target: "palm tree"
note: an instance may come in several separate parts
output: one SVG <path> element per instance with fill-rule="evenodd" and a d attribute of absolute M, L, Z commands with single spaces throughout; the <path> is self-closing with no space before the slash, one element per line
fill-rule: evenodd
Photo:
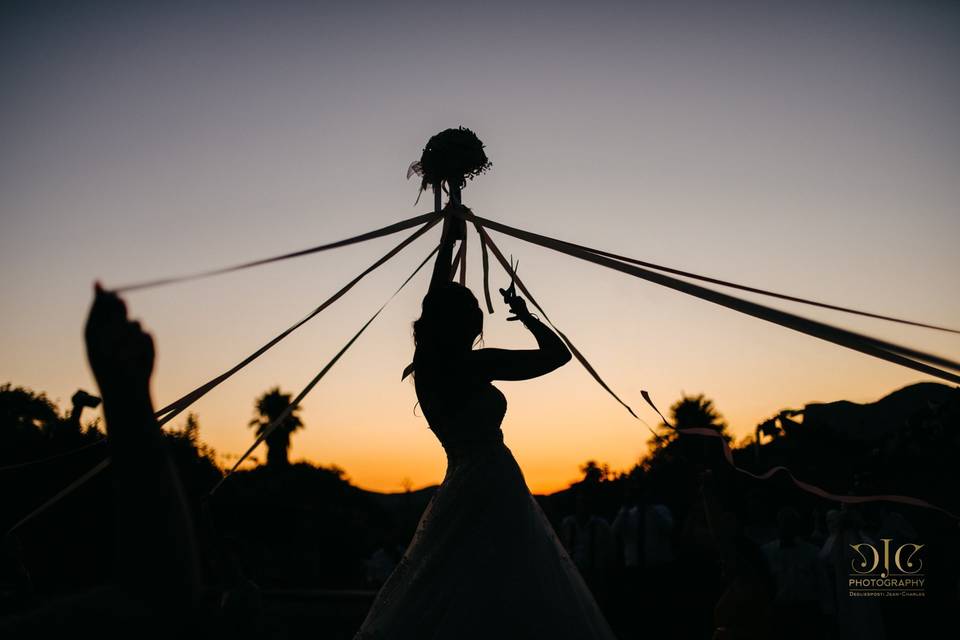
<path fill-rule="evenodd" d="M 300 410 L 299 406 L 289 413 L 284 419 L 265 439 L 268 450 L 267 455 L 267 467 L 272 468 L 281 468 L 289 465 L 288 454 L 291 434 L 304 426 L 297 414 Z M 287 410 L 291 402 L 291 395 L 282 393 L 278 386 L 264 393 L 255 401 L 255 408 L 256 416 L 250 421 L 249 426 L 256 427 L 256 433 L 258 437 Z"/>
<path fill-rule="evenodd" d="M 689 396 L 685 395 L 671 407 L 671 412 L 673 424 L 677 429 L 694 428 L 709 428 L 723 433 L 727 426 L 722 417 L 715 408 L 712 401 L 700 393 L 696 396 Z"/>
<path fill-rule="evenodd" d="M 609 472 L 609 468 L 606 464 L 601 467 L 595 460 L 589 460 L 579 468 L 584 475 L 583 484 L 590 485 L 596 485 L 605 480 Z"/>
<path fill-rule="evenodd" d="M 684 394 L 681 399 L 674 403 L 670 409 L 671 424 L 678 430 L 693 428 L 708 428 L 718 431 L 726 442 L 730 442 L 732 438 L 726 431 L 727 426 L 722 416 L 714 406 L 713 401 L 700 394 L 694 396 Z M 658 435 L 648 440 L 649 452 L 645 460 L 645 466 L 649 468 L 658 463 L 670 459 L 675 455 L 682 455 L 675 446 L 678 442 L 678 432 L 661 422 Z M 701 446 L 703 453 L 707 451 L 708 443 L 704 440 Z"/>

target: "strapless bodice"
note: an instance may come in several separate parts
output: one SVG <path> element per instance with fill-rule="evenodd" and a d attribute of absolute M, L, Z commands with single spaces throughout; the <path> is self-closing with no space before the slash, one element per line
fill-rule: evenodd
<path fill-rule="evenodd" d="M 462 390 L 463 396 L 452 411 L 445 411 L 424 402 L 425 398 L 421 398 L 421 406 L 430 427 L 450 457 L 459 457 L 492 445 L 502 445 L 503 435 L 500 427 L 506 411 L 506 399 L 503 393 L 487 381 L 468 383 Z"/>

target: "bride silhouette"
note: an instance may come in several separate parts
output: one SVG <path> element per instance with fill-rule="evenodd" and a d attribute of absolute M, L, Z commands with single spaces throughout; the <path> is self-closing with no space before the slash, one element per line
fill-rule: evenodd
<path fill-rule="evenodd" d="M 383 586 L 354 640 L 458 639 L 489 638 L 611 639 L 615 638 L 592 595 L 529 489 L 513 456 L 504 443 L 500 426 L 506 410 L 506 397 L 491 383 L 496 380 L 526 380 L 546 374 L 569 362 L 571 354 L 557 335 L 527 311 L 525 302 L 510 289 L 501 291 L 514 316 L 534 335 L 538 349 L 516 350 L 472 347 L 482 332 L 483 314 L 476 298 L 467 287 L 448 281 L 451 245 L 443 242 L 429 291 L 423 300 L 421 317 L 413 323 L 415 348 L 413 367 L 417 398 L 430 427 L 446 452 L 448 465 L 444 479 L 423 514 L 415 534 L 398 566 Z"/>

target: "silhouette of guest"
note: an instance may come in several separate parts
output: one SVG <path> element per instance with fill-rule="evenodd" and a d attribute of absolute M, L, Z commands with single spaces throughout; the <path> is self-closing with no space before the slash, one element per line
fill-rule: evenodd
<path fill-rule="evenodd" d="M 727 586 L 714 607 L 714 640 L 768 640 L 775 637 L 774 617 L 771 593 L 773 584 L 763 554 L 754 542 L 744 534 L 732 514 L 724 514 L 718 522 L 718 534 L 722 540 L 723 572 Z"/>
<path fill-rule="evenodd" d="M 883 640 L 886 636 L 880 605 L 874 598 L 850 597 L 848 581 L 851 566 L 856 558 L 851 545 L 862 543 L 876 544 L 874 540 L 865 534 L 863 520 L 859 512 L 844 505 L 841 509 L 828 512 L 827 521 L 830 533 L 818 555 L 825 573 L 823 606 L 826 613 L 833 618 L 835 637 L 847 640 Z"/>
<path fill-rule="evenodd" d="M 606 520 L 594 512 L 592 489 L 582 482 L 575 491 L 575 513 L 564 518 L 560 528 L 560 538 L 584 579 L 602 606 L 607 598 L 609 589 L 608 583 L 615 561 L 615 542 L 612 529 Z"/>
<path fill-rule="evenodd" d="M 2 637 L 38 637 L 64 631 L 96 633 L 100 637 L 159 637 L 196 628 L 200 615 L 200 574 L 193 526 L 176 473 L 165 446 L 151 400 L 149 387 L 154 361 L 153 339 L 137 323 L 128 319 L 125 304 L 117 296 L 97 286 L 85 330 L 88 359 L 102 395 L 111 460 L 112 490 L 116 513 L 114 583 L 56 601 L 39 610 L 6 622 L 0 629 Z"/>
<path fill-rule="evenodd" d="M 673 516 L 669 508 L 658 501 L 648 487 L 643 487 L 639 500 L 635 496 L 636 488 L 620 509 L 612 525 L 614 532 L 621 547 L 624 566 L 633 569 L 648 569 L 661 568 L 673 562 L 672 534 L 674 526 Z"/>
<path fill-rule="evenodd" d="M 818 637 L 822 632 L 819 589 L 822 582 L 820 575 L 821 568 L 818 558 L 819 548 L 800 538 L 801 519 L 799 513 L 793 507 L 782 507 L 777 515 L 778 539 L 765 544 L 762 548 L 775 583 L 774 609 L 780 636 L 785 639 Z"/>
<path fill-rule="evenodd" d="M 615 518 L 612 526 L 622 563 L 616 600 L 621 613 L 621 637 L 625 633 L 632 637 L 662 633 L 667 621 L 664 616 L 642 616 L 636 615 L 642 610 L 653 612 L 659 611 L 661 606 L 669 604 L 667 599 L 672 591 L 674 552 L 671 538 L 675 523 L 668 507 L 657 500 L 647 483 L 627 486 L 624 502 Z"/>
<path fill-rule="evenodd" d="M 772 614 L 772 595 L 773 583 L 760 548 L 745 532 L 742 522 L 720 502 L 712 471 L 704 471 L 699 478 L 700 489 L 698 499 L 692 503 L 685 527 L 685 536 L 696 546 L 709 550 L 719 562 L 723 584 L 721 592 L 713 607 L 712 640 L 768 640 L 774 637 Z M 686 580 L 701 580 L 708 584 L 711 580 L 703 565 L 700 569 L 703 574 L 695 576 L 683 575 Z M 706 591 L 693 596 L 694 607 L 698 606 Z M 698 628 L 696 636 L 688 632 L 687 637 L 701 637 Z M 697 612 L 696 608 L 689 612 L 693 618 Z"/>
<path fill-rule="evenodd" d="M 72 406 L 68 421 L 72 430 L 79 432 L 81 429 L 81 420 L 83 409 L 88 408 L 92 409 L 98 407 L 101 402 L 101 398 L 94 396 L 83 390 L 79 389 L 71 398 Z"/>
<path fill-rule="evenodd" d="M 142 594 L 147 605 L 161 608 L 166 612 L 185 610 L 193 606 L 199 596 L 200 576 L 193 526 L 176 472 L 164 444 L 151 399 L 149 387 L 154 361 L 153 338 L 142 330 L 139 323 L 128 319 L 125 303 L 114 294 L 104 291 L 98 285 L 85 332 L 88 358 L 102 395 L 111 457 L 114 492 L 118 512 L 117 533 L 118 581 L 132 593 Z"/>

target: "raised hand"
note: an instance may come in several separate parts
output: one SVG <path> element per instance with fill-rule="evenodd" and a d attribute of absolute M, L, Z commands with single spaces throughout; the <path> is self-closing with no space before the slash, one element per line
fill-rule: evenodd
<path fill-rule="evenodd" d="M 88 358 L 95 377 L 103 395 L 120 395 L 147 391 L 154 364 L 154 347 L 152 337 L 142 330 L 139 323 L 128 319 L 126 305 L 116 294 L 105 290 L 97 283 L 95 287 L 95 296 L 85 328 L 85 336 Z"/>
<path fill-rule="evenodd" d="M 200 574 L 193 526 L 180 482 L 153 410 L 149 387 L 155 356 L 153 340 L 138 323 L 128 318 L 126 304 L 115 294 L 97 286 L 85 328 L 87 355 L 101 392 L 111 457 L 112 484 L 116 513 L 116 555 L 117 579 L 124 589 L 143 599 L 152 622 L 162 621 L 176 626 L 191 618 L 200 590 Z"/>
<path fill-rule="evenodd" d="M 525 300 L 508 289 L 498 289 L 504 298 L 504 302 L 508 304 L 510 310 L 514 315 L 506 319 L 509 321 L 523 320 L 532 316 L 527 308 Z"/>
<path fill-rule="evenodd" d="M 92 395 L 81 389 L 72 396 L 71 400 L 74 411 L 84 408 L 97 408 L 101 402 L 100 398 Z"/>

